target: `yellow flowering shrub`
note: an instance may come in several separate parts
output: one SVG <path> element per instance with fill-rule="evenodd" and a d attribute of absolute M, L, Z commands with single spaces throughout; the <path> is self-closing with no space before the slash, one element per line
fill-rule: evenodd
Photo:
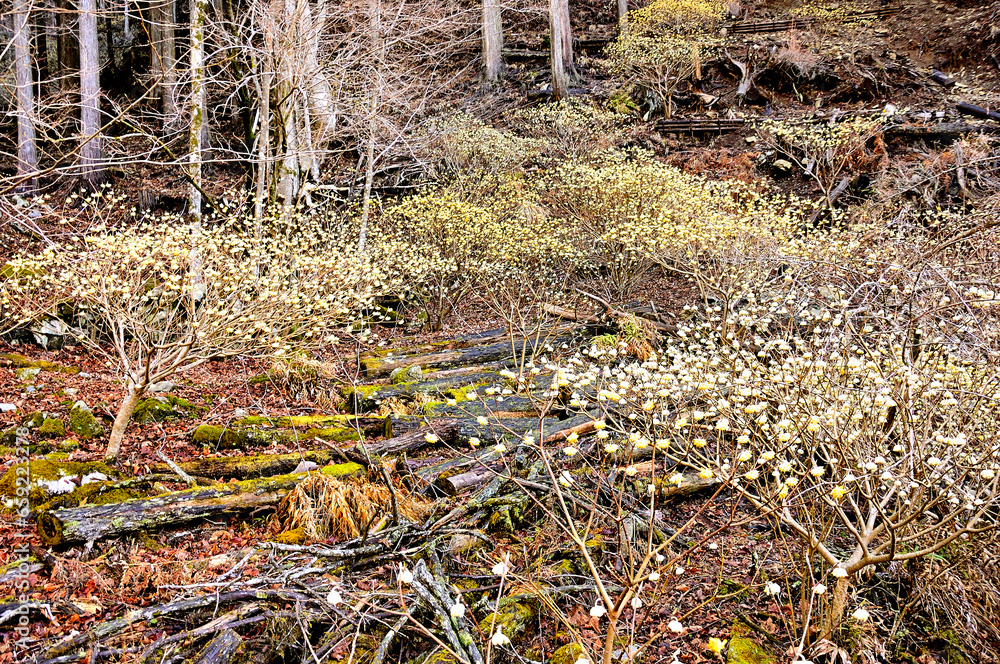
<path fill-rule="evenodd" d="M 544 214 L 528 200 L 521 200 L 516 191 L 504 187 L 483 200 L 472 202 L 453 191 L 444 190 L 408 197 L 386 211 L 371 251 L 393 257 L 393 265 L 397 279 L 408 284 L 424 302 L 431 327 L 438 330 L 456 302 L 486 279 L 521 279 L 525 273 L 543 271 L 573 250 L 567 239 L 567 232 L 556 220 Z"/>
<path fill-rule="evenodd" d="M 390 284 L 376 260 L 356 254 L 342 235 L 325 230 L 309 218 L 298 216 L 273 220 L 255 232 L 237 219 L 210 219 L 198 226 L 173 217 L 164 217 L 120 229 L 97 224 L 85 236 L 49 247 L 39 254 L 16 257 L 9 263 L 21 277 L 0 282 L 0 298 L 6 319 L 21 323 L 39 314 L 55 315 L 63 303 L 72 304 L 78 339 L 105 357 L 120 375 L 126 394 L 111 436 L 108 456 L 116 456 L 129 416 L 148 385 L 215 358 L 235 355 L 280 356 L 293 348 L 318 346 Z"/>
<path fill-rule="evenodd" d="M 470 173 L 498 173 L 518 170 L 538 158 L 545 147 L 545 142 L 534 138 L 521 137 L 509 131 L 497 129 L 468 114 L 460 113 L 433 119 L 429 124 L 426 159 L 436 166 L 430 170 L 432 175 Z"/>
<path fill-rule="evenodd" d="M 672 95 L 682 83 L 693 76 L 700 75 L 700 62 L 720 43 L 714 29 L 724 12 L 724 3 L 712 0 L 658 0 L 631 13 L 628 26 L 607 49 L 609 71 L 621 80 L 625 87 L 636 86 L 645 93 L 654 106 L 660 106 L 668 119 L 672 114 Z"/>
<path fill-rule="evenodd" d="M 621 115 L 578 100 L 564 100 L 558 102 L 520 109 L 513 113 L 512 119 L 521 133 L 544 146 L 543 151 L 547 156 L 559 158 L 580 158 L 612 149 L 626 140 L 627 132 Z"/>
<path fill-rule="evenodd" d="M 621 155 L 607 158 L 597 164 L 570 162 L 550 172 L 542 202 L 573 228 L 573 239 L 583 257 L 581 267 L 597 270 L 606 278 L 610 294 L 623 298 L 632 292 L 655 264 L 691 276 L 701 276 L 705 263 L 733 253 L 732 262 L 740 263 L 750 245 L 779 243 L 791 236 L 800 221 L 799 208 L 777 199 L 755 185 L 734 181 L 720 182 L 693 175 L 638 154 L 629 159 Z"/>

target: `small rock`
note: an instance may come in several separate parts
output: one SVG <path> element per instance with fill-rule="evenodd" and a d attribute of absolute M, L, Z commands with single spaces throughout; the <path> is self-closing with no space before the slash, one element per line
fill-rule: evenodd
<path fill-rule="evenodd" d="M 86 372 L 81 372 L 77 375 L 81 378 L 89 378 L 93 375 Z"/>
<path fill-rule="evenodd" d="M 233 417 L 239 419 L 248 417 L 249 413 L 246 409 L 238 408 L 233 411 Z"/>
<path fill-rule="evenodd" d="M 793 166 L 791 162 L 787 160 L 783 159 L 779 159 L 774 162 L 774 167 L 779 170 L 785 171 L 789 171 Z"/>
<path fill-rule="evenodd" d="M 65 423 L 60 419 L 54 418 L 46 418 L 37 430 L 38 435 L 43 438 L 61 438 L 66 436 Z"/>
<path fill-rule="evenodd" d="M 9 403 L 0 403 L 0 413 L 12 412 L 16 410 L 16 405 Z"/>
<path fill-rule="evenodd" d="M 42 369 L 36 367 L 20 368 L 16 372 L 16 376 L 19 381 L 27 383 L 33 381 L 38 376 Z"/>
<path fill-rule="evenodd" d="M 70 332 L 69 326 L 61 320 L 53 317 L 49 317 L 35 323 L 28 329 L 37 344 L 47 350 L 57 350 L 63 346 L 65 338 Z"/>
<path fill-rule="evenodd" d="M 390 374 L 390 383 L 397 384 L 418 381 L 422 379 L 423 373 L 421 367 L 417 365 L 413 365 L 408 367 L 400 367 L 393 370 Z"/>
<path fill-rule="evenodd" d="M 755 136 L 749 136 L 745 138 L 745 142 L 749 145 L 753 145 L 757 142 L 758 138 Z"/>
<path fill-rule="evenodd" d="M 32 394 L 36 392 L 38 390 L 33 386 L 29 385 L 28 387 L 27 385 L 25 392 L 28 394 Z"/>
<path fill-rule="evenodd" d="M 79 391 L 78 388 L 74 388 L 70 387 L 68 388 L 64 388 L 63 390 L 63 394 L 67 396 L 72 396 L 77 395 Z"/>
<path fill-rule="evenodd" d="M 169 392 L 177 386 L 169 381 L 161 381 L 152 384 L 146 389 L 150 392 Z"/>
<path fill-rule="evenodd" d="M 69 416 L 69 430 L 86 440 L 102 436 L 105 432 L 103 425 L 99 422 L 88 405 L 82 401 L 77 401 L 71 409 Z"/>
<path fill-rule="evenodd" d="M 292 474 L 296 474 L 305 473 L 316 469 L 320 467 L 314 462 L 307 460 L 302 460 L 296 467 L 292 472 Z"/>
<path fill-rule="evenodd" d="M 456 556 L 474 551 L 484 546 L 482 539 L 468 534 L 455 534 L 451 539 L 449 545 L 449 550 L 451 554 Z"/>

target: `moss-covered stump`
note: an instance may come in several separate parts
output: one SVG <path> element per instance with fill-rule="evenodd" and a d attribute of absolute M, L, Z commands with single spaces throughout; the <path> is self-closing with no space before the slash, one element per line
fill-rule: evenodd
<path fill-rule="evenodd" d="M 282 443 L 291 444 L 316 439 L 332 442 L 344 442 L 360 440 L 358 432 L 352 429 L 339 427 L 323 428 L 312 428 L 300 433 L 286 430 L 269 430 L 251 427 L 239 428 L 229 428 L 206 424 L 198 427 L 193 434 L 192 440 L 195 444 L 220 449 L 244 449 L 256 447 L 265 447 Z"/>
<path fill-rule="evenodd" d="M 192 417 L 202 409 L 190 402 L 172 395 L 160 395 L 142 400 L 136 407 L 132 416 L 132 420 L 141 424 L 153 422 L 161 422 L 173 419 Z"/>
<path fill-rule="evenodd" d="M 752 630 L 742 622 L 737 622 L 732 626 L 726 657 L 727 664 L 772 664 L 776 658 L 770 654 L 750 637 Z"/>
<path fill-rule="evenodd" d="M 207 518 L 216 518 L 278 504 L 306 475 L 300 473 L 260 479 L 246 480 L 228 484 L 169 493 L 151 498 L 136 499 L 104 505 L 91 505 L 39 513 L 37 521 L 38 533 L 45 544 L 54 545 L 84 542 L 142 531 L 172 527 Z M 349 463 L 324 469 L 325 473 L 343 477 L 360 474 L 364 469 L 358 464 Z"/>
<path fill-rule="evenodd" d="M 70 410 L 69 417 L 69 430 L 85 440 L 96 438 L 104 435 L 105 431 L 103 426 L 93 413 L 89 406 L 84 401 L 77 401 Z"/>
<path fill-rule="evenodd" d="M 19 368 L 37 368 L 43 371 L 70 374 L 76 374 L 80 373 L 79 367 L 66 366 L 53 362 L 42 360 L 31 360 L 25 356 L 14 353 L 2 353 L 0 356 L 0 366 L 5 366 Z"/>
<path fill-rule="evenodd" d="M 18 495 L 18 488 L 27 486 L 29 504 L 33 507 L 44 504 L 59 494 L 53 492 L 47 484 L 63 479 L 79 479 L 94 473 L 100 473 L 109 478 L 117 477 L 117 473 L 104 463 L 59 461 L 44 459 L 33 459 L 28 462 L 14 465 L 0 479 L 0 495 L 10 497 Z M 9 505 L 3 504 L 2 509 L 10 509 Z"/>
<path fill-rule="evenodd" d="M 66 437 L 66 431 L 64 422 L 60 419 L 56 418 L 45 418 L 42 423 L 37 429 L 37 434 L 44 439 L 51 439 Z"/>

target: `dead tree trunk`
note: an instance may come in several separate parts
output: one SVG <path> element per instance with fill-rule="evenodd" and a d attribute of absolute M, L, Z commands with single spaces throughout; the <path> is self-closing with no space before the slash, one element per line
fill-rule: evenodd
<path fill-rule="evenodd" d="M 17 172 L 19 184 L 18 189 L 23 192 L 33 192 L 36 187 L 36 174 L 38 170 L 36 136 L 34 122 L 34 93 L 30 45 L 29 8 L 25 0 L 13 0 L 13 24 L 14 28 L 13 43 L 15 66 L 16 103 L 17 115 Z"/>
<path fill-rule="evenodd" d="M 79 48 L 80 66 L 81 146 L 79 152 L 82 177 L 89 186 L 94 187 L 102 181 L 104 173 L 101 133 L 99 64 L 99 41 L 97 25 L 97 11 L 96 0 L 79 0 Z"/>
<path fill-rule="evenodd" d="M 190 66 L 191 70 L 191 111 L 189 171 L 191 185 L 189 203 L 189 212 L 191 220 L 196 223 L 201 223 L 202 191 L 202 177 L 205 119 L 207 108 L 204 65 L 204 52 L 205 26 L 207 18 L 208 4 L 207 0 L 191 0 L 190 6 L 191 34 Z"/>
<path fill-rule="evenodd" d="M 550 33 L 552 80 L 553 96 L 557 101 L 568 98 L 570 83 L 575 77 L 575 68 L 573 62 L 572 34 L 569 16 L 568 0 L 550 0 Z"/>
<path fill-rule="evenodd" d="M 618 11 L 619 27 L 620 31 L 624 32 L 627 26 L 628 10 L 628 0 L 618 0 L 617 7 L 618 5 Z"/>
<path fill-rule="evenodd" d="M 489 85 L 496 82 L 503 76 L 502 51 L 503 38 L 502 33 L 502 8 L 497 0 L 483 0 L 482 31 L 484 71 L 485 80 Z"/>
<path fill-rule="evenodd" d="M 150 7 L 151 68 L 159 93 L 161 109 L 164 116 L 163 125 L 167 128 L 176 118 L 177 113 L 175 97 L 176 71 L 173 12 L 173 0 L 154 0 Z"/>

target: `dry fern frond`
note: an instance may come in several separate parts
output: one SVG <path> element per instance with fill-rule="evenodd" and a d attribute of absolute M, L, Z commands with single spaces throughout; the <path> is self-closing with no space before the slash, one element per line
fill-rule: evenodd
<path fill-rule="evenodd" d="M 332 537 L 343 540 L 358 537 L 383 515 L 392 512 L 392 494 L 389 488 L 371 483 L 366 480 L 351 480 L 343 481 L 318 473 L 309 476 L 281 501 L 278 511 L 278 518 L 284 531 L 302 528 L 308 540 L 319 540 Z M 430 505 L 426 501 L 397 490 L 399 515 L 412 521 L 420 521 L 428 512 Z"/>

